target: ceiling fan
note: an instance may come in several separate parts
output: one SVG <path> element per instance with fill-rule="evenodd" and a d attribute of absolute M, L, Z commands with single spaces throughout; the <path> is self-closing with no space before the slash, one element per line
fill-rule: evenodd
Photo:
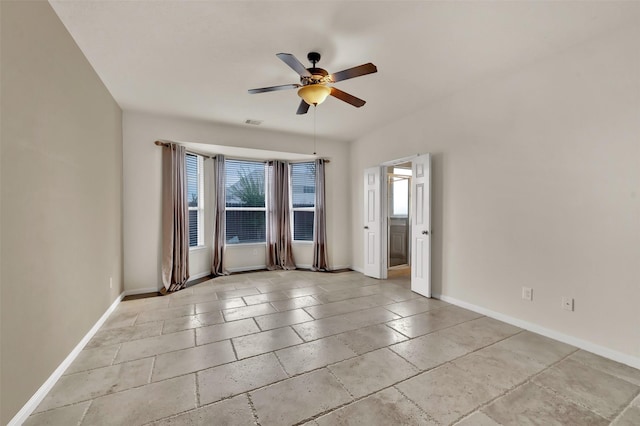
<path fill-rule="evenodd" d="M 316 106 L 324 101 L 330 95 L 359 108 L 365 104 L 365 101 L 329 85 L 329 84 L 377 72 L 376 66 L 372 63 L 368 63 L 331 74 L 321 68 L 316 68 L 316 63 L 320 61 L 321 55 L 317 52 L 309 52 L 307 58 L 312 64 L 312 68 L 305 68 L 303 64 L 293 55 L 288 53 L 278 53 L 276 56 L 300 75 L 300 84 L 290 84 L 260 88 L 248 90 L 249 94 L 261 93 L 289 89 L 299 89 L 298 94 L 302 99 L 296 114 L 306 114 L 311 104 Z"/>

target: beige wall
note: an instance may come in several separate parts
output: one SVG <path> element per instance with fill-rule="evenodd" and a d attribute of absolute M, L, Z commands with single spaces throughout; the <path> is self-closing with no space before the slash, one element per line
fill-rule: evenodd
<path fill-rule="evenodd" d="M 636 25 L 600 39 L 586 43 L 515 72 L 468 86 L 454 95 L 357 140 L 351 146 L 352 235 L 354 267 L 363 267 L 362 221 L 362 169 L 389 160 L 427 152 L 433 153 L 433 280 L 435 292 L 617 351 L 640 361 L 640 149 L 640 27 Z M 575 313 L 560 309 L 561 296 L 575 297 Z M 521 286 L 533 287 L 533 303 L 521 300 Z"/>
<path fill-rule="evenodd" d="M 122 138 L 121 111 L 47 2 L 17 2 L 1 1 L 1 107 L 2 111 L 1 134 L 1 200 L 1 274 L 2 286 L 1 327 L 2 331 L 1 366 L 2 411 L 0 422 L 5 425 L 38 389 L 86 334 L 122 291 L 121 197 L 122 193 Z"/>
<path fill-rule="evenodd" d="M 124 161 L 124 274 L 125 290 L 133 292 L 160 288 L 161 244 L 161 149 L 152 143 L 159 139 L 305 154 L 309 154 L 312 147 L 311 138 L 293 134 L 141 113 L 125 111 L 123 115 Z M 318 140 L 317 154 L 332 161 L 327 167 L 327 218 L 328 222 L 329 260 L 331 267 L 348 267 L 351 263 L 351 248 L 349 239 L 350 207 L 346 183 L 348 178 L 349 152 L 348 144 L 336 141 Z M 227 254 L 227 268 L 240 269 L 264 264 L 264 247 L 229 247 Z M 206 249 L 192 252 L 191 259 L 194 267 L 190 268 L 193 276 L 208 271 L 210 251 Z M 312 264 L 312 252 L 308 245 L 297 245 L 293 251 L 299 264 Z"/>

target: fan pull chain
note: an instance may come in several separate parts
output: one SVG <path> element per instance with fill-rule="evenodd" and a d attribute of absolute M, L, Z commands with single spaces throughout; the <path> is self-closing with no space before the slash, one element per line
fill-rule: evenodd
<path fill-rule="evenodd" d="M 314 105 L 314 150 L 313 155 L 316 155 L 316 115 L 317 105 Z"/>

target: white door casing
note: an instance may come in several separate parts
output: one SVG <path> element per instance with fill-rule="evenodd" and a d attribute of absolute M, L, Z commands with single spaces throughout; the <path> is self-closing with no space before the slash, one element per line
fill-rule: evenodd
<path fill-rule="evenodd" d="M 370 167 L 364 170 L 364 216 L 363 220 L 364 250 L 364 274 L 368 276 L 380 279 L 385 279 L 387 275 L 386 266 L 386 259 L 383 259 L 382 252 L 383 244 L 386 244 L 386 233 L 382 231 L 385 221 L 382 213 L 383 187 L 382 183 L 383 169 L 381 166 Z"/>
<path fill-rule="evenodd" d="M 431 154 L 423 154 L 412 159 L 412 173 L 411 194 L 412 198 L 411 237 L 411 290 L 426 297 L 431 297 Z"/>

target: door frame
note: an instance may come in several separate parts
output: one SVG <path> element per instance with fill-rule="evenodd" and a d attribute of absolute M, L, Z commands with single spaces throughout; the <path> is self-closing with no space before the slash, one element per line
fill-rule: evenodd
<path fill-rule="evenodd" d="M 388 188 L 387 179 L 386 179 L 389 167 L 408 162 L 413 162 L 414 159 L 420 156 L 420 154 L 416 154 L 410 156 L 387 161 L 380 164 L 384 178 L 384 184 L 381 184 L 381 196 L 380 196 L 382 215 L 381 213 L 382 225 L 382 238 L 380 239 L 381 247 L 380 253 L 383 266 L 382 275 L 382 279 L 388 279 L 388 260 L 389 256 L 388 237 L 388 213 L 389 209 L 388 200 Z M 410 185 L 410 199 L 413 200 L 412 188 Z M 409 218 L 410 218 L 409 222 L 411 225 L 411 210 L 410 208 Z M 408 258 L 409 267 L 412 267 L 410 258 Z M 409 239 L 409 246 L 411 243 L 411 239 Z"/>

